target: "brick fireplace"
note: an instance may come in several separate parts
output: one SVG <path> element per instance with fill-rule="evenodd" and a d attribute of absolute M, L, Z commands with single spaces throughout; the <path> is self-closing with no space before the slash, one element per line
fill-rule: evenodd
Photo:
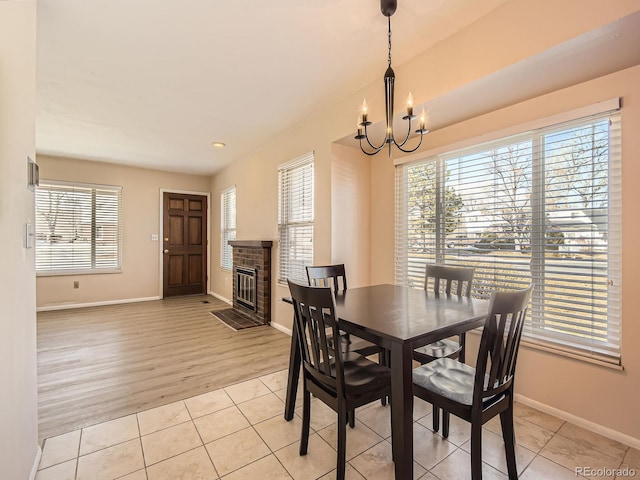
<path fill-rule="evenodd" d="M 272 241 L 255 240 L 251 241 L 233 240 L 228 242 L 233 248 L 233 308 L 239 313 L 266 325 L 270 324 L 271 316 L 271 257 Z"/>

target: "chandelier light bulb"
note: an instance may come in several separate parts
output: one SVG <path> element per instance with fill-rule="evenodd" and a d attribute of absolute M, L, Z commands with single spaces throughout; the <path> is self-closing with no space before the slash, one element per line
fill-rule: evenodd
<path fill-rule="evenodd" d="M 361 122 L 359 123 L 363 124 L 367 122 L 368 105 L 367 104 L 366 99 L 364 99 L 362 105 Z"/>

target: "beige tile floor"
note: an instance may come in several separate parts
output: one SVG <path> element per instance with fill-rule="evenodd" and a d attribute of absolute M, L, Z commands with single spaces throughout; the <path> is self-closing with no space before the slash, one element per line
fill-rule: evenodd
<path fill-rule="evenodd" d="M 287 374 L 285 370 L 195 397 L 51 438 L 46 439 L 36 480 L 242 480 L 265 479 L 326 480 L 335 478 L 336 446 L 336 414 L 319 401 L 313 400 L 311 432 L 308 455 L 301 457 L 298 453 L 301 419 L 297 415 L 291 423 L 283 420 L 284 398 Z M 628 468 L 640 476 L 640 451 L 634 449 L 523 405 L 516 404 L 517 463 L 521 480 L 566 480 L 586 477 L 575 474 L 577 467 L 596 469 L 594 478 L 616 479 L 614 470 Z M 470 428 L 467 424 L 452 417 L 450 437 L 446 440 L 431 431 L 431 406 L 416 399 L 414 410 L 415 478 L 425 480 L 462 480 L 470 478 Z M 379 480 L 394 479 L 391 456 L 389 407 L 374 403 L 356 411 L 356 429 L 347 429 L 347 480 Z M 499 419 L 494 419 L 486 425 L 483 434 L 483 478 L 490 480 L 507 479 Z"/>

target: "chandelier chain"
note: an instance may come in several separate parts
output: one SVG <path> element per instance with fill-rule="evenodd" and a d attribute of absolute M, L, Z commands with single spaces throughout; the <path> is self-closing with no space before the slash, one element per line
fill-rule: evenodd
<path fill-rule="evenodd" d="M 386 18 L 388 18 L 388 66 L 391 67 L 391 47 L 392 49 L 391 40 L 391 34 L 392 36 L 391 29 L 390 16 Z"/>

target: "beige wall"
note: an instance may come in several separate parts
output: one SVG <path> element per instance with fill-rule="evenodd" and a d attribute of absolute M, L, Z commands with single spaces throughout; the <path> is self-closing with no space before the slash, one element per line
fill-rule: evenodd
<path fill-rule="evenodd" d="M 371 284 L 394 281 L 394 163 L 383 154 L 370 158 L 370 179 L 362 165 L 355 169 L 357 194 L 345 194 L 342 188 L 349 182 L 340 177 L 338 170 L 356 164 L 330 148 L 330 143 L 353 133 L 353 119 L 364 96 L 369 100 L 372 121 L 380 121 L 384 115 L 381 80 L 377 77 L 369 86 L 310 115 L 301 123 L 215 176 L 212 181 L 214 208 L 219 210 L 219 194 L 222 189 L 234 184 L 238 186 L 238 239 L 275 239 L 277 235 L 277 165 L 312 149 L 316 151 L 316 225 L 315 264 L 340 260 L 357 252 L 355 241 L 370 252 L 369 274 L 360 259 L 356 262 L 360 279 L 369 276 Z M 461 32 L 431 48 L 403 65 L 395 66 L 397 95 L 402 99 L 410 85 L 417 104 L 428 101 L 568 40 L 618 19 L 640 8 L 640 2 L 603 2 L 596 0 L 539 1 L 513 0 L 493 11 Z M 635 414 L 634 399 L 639 387 L 640 361 L 631 344 L 640 333 L 633 323 L 623 321 L 625 372 L 620 372 L 544 353 L 525 350 L 521 358 L 518 391 L 532 399 L 640 440 L 640 418 Z M 633 178 L 639 178 L 634 166 L 638 153 L 637 141 L 632 137 L 639 128 L 635 103 L 639 84 L 636 69 L 558 92 L 429 134 L 422 150 L 549 115 L 615 96 L 624 96 L 623 125 L 623 146 L 625 181 L 624 206 L 635 205 Z M 631 243 L 637 235 L 627 206 L 624 215 L 624 253 L 625 257 L 623 311 L 624 318 L 632 318 L 637 297 L 630 273 L 637 270 L 639 258 Z M 335 228 L 343 228 L 349 221 L 341 216 L 356 207 L 346 208 L 342 201 L 362 204 L 370 199 L 370 221 L 351 226 L 349 244 L 338 244 Z M 288 292 L 274 282 L 274 323 L 287 327 L 291 326 L 291 310 L 277 299 Z M 229 298 L 231 284 L 224 285 L 225 276 L 218 268 L 212 268 L 212 290 Z M 219 239 L 213 238 L 212 257 L 219 255 Z M 545 25 L 544 35 L 540 35 L 540 25 Z M 277 266 L 277 247 L 273 257 Z"/>
<path fill-rule="evenodd" d="M 362 155 L 360 151 L 342 145 L 334 144 L 332 148 L 331 177 L 331 233 L 332 237 L 331 246 L 331 263 L 344 263 L 347 275 L 348 284 L 351 288 L 370 284 L 370 197 L 371 193 L 370 182 L 371 160 Z"/>
<path fill-rule="evenodd" d="M 160 249 L 163 242 L 151 240 L 151 234 L 158 234 L 161 241 L 160 222 L 160 189 L 209 193 L 210 177 L 180 174 L 102 163 L 37 155 L 41 179 L 123 186 L 123 247 L 122 272 L 114 274 L 43 276 L 37 277 L 37 307 L 50 307 L 157 297 L 162 295 L 160 284 Z M 75 290 L 72 283 L 77 280 L 81 287 Z"/>
<path fill-rule="evenodd" d="M 35 157 L 35 77 L 36 1 L 0 2 L 0 249 L 0 397 L 0 479 L 28 479 L 38 452 L 37 419 L 36 342 L 34 260 L 34 249 L 24 249 L 24 225 L 34 221 L 34 194 L 27 189 L 27 156 Z"/>
<path fill-rule="evenodd" d="M 273 270 L 272 293 L 272 315 L 274 322 L 286 328 L 291 328 L 291 310 L 280 299 L 288 294 L 288 288 L 277 283 L 278 269 L 278 166 L 311 151 L 314 151 L 315 171 L 315 218 L 314 239 L 315 259 L 319 262 L 330 262 L 331 234 L 330 224 L 331 210 L 327 207 L 331 202 L 330 194 L 331 190 L 330 177 L 331 149 L 330 140 L 326 137 L 317 138 L 319 133 L 307 124 L 301 124 L 282 134 L 285 141 L 280 138 L 264 146 L 258 151 L 241 160 L 236 161 L 222 172 L 214 176 L 211 182 L 212 202 L 212 220 L 213 230 L 211 245 L 211 266 L 212 292 L 226 299 L 231 299 L 232 282 L 229 272 L 221 269 L 219 260 L 220 250 L 220 193 L 226 188 L 236 185 L 237 217 L 237 227 L 236 238 L 240 240 L 274 240 L 274 247 L 272 253 Z M 328 121 L 324 114 L 318 114 L 323 120 Z"/>

